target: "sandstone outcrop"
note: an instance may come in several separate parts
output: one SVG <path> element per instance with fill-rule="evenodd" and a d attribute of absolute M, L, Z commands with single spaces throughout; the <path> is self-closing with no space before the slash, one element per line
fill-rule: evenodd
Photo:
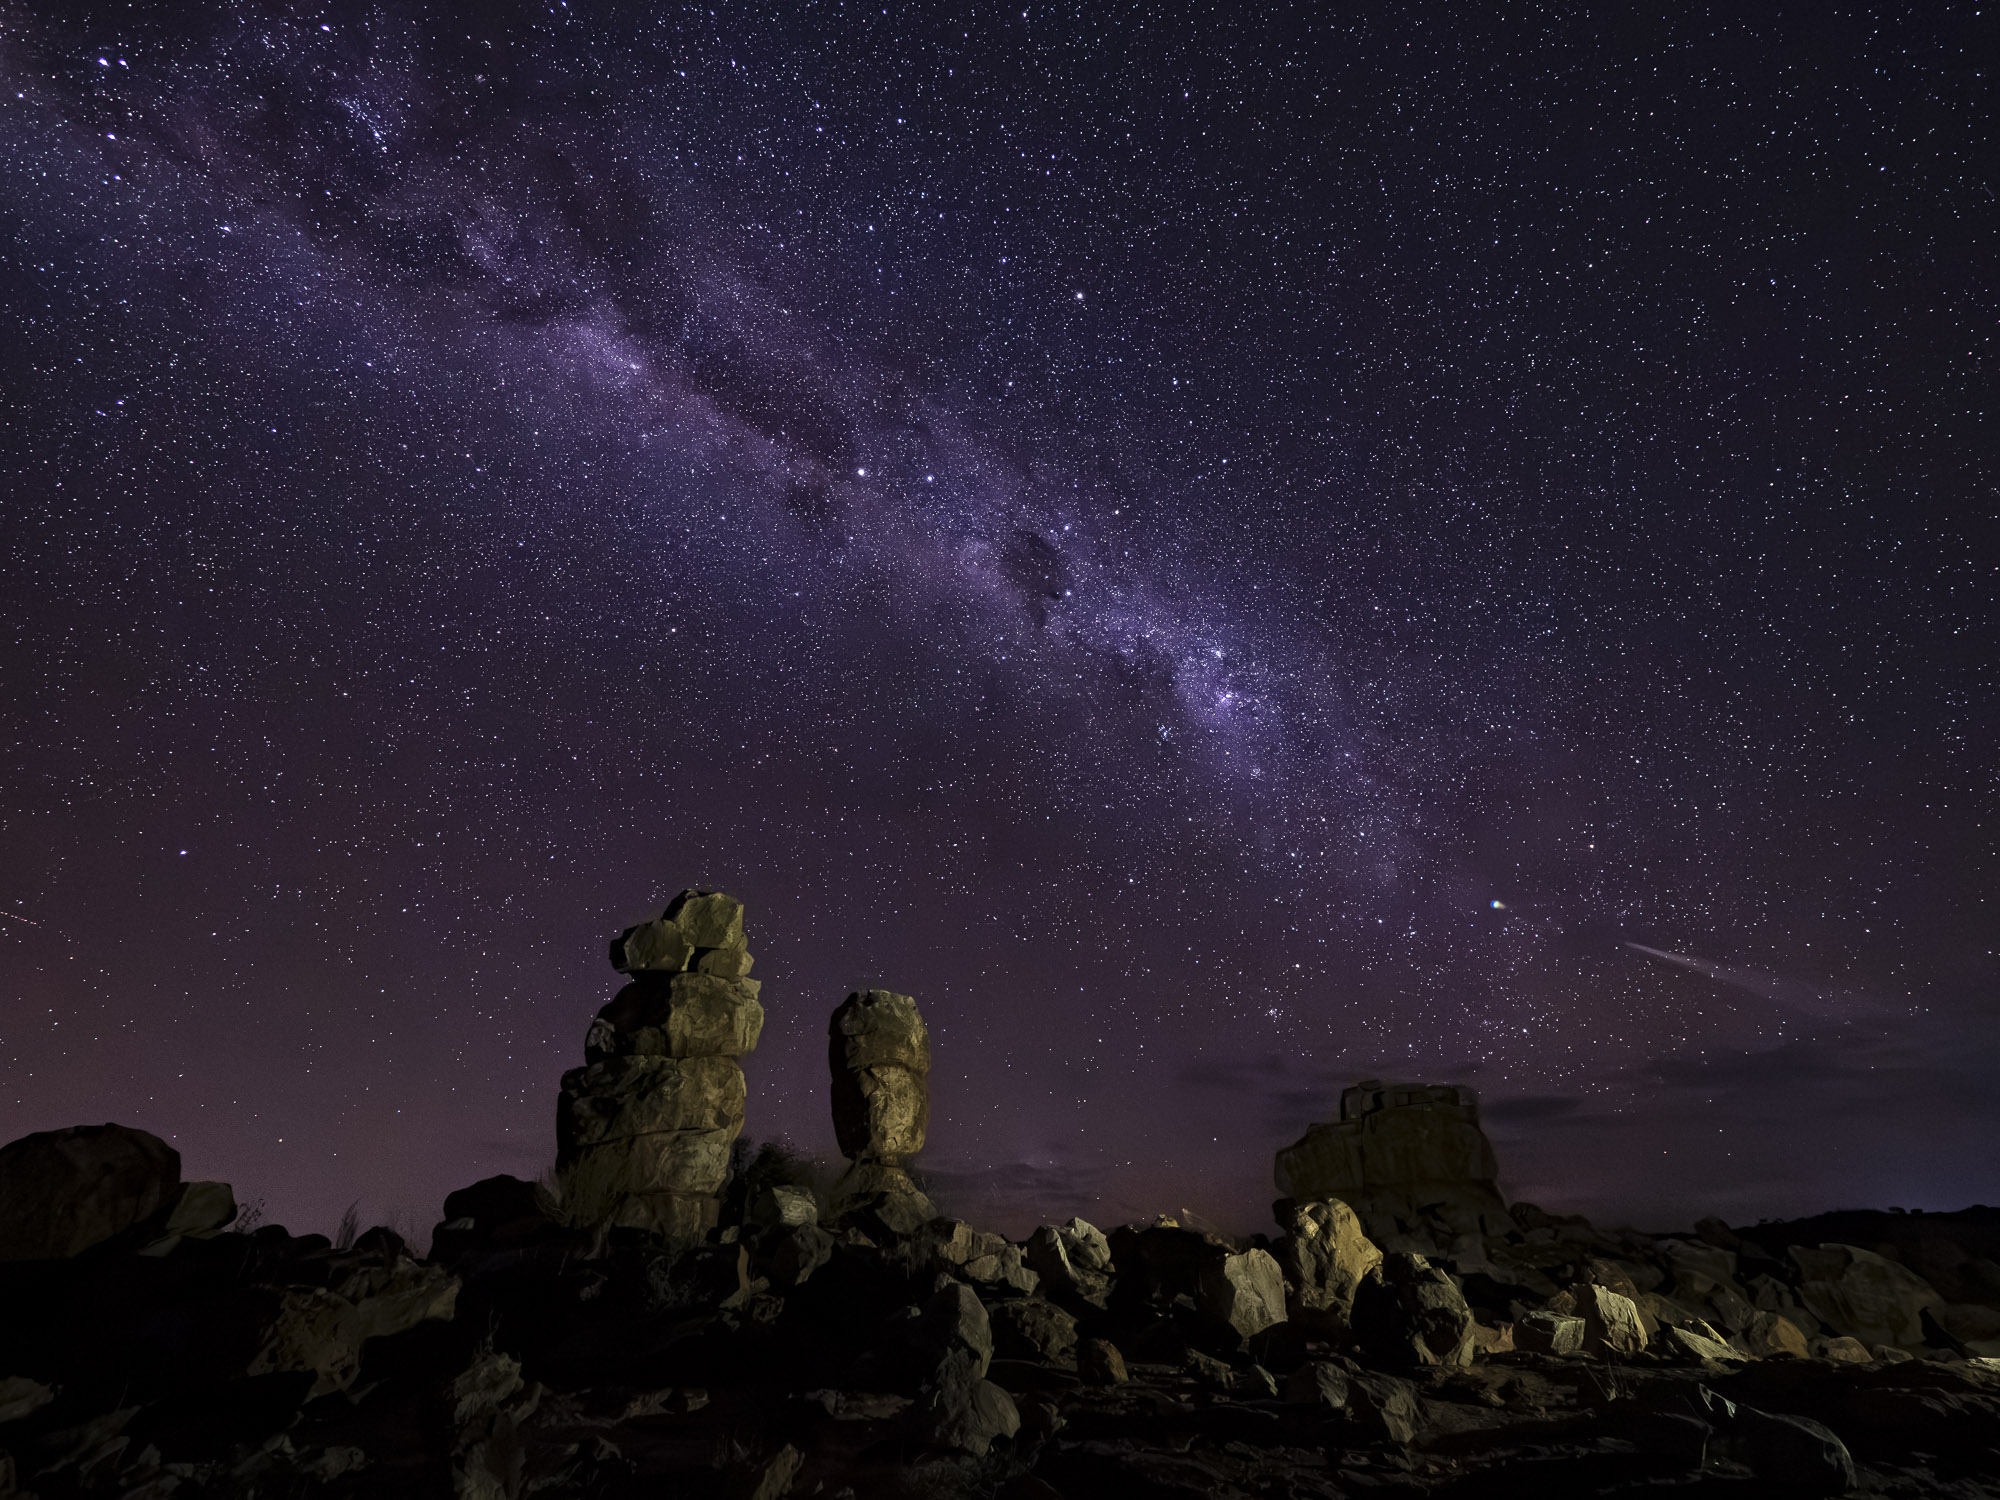
<path fill-rule="evenodd" d="M 1274 1175 L 1280 1194 L 1297 1201 L 1341 1200 L 1356 1210 L 1369 1237 L 1384 1248 L 1436 1253 L 1458 1238 L 1510 1228 L 1497 1183 L 1497 1159 L 1478 1122 L 1476 1102 L 1470 1089 L 1451 1085 L 1388 1085 L 1373 1079 L 1342 1091 L 1339 1120 L 1311 1125 L 1297 1142 L 1277 1152 Z"/>
<path fill-rule="evenodd" d="M 678 1242 L 692 1242 L 717 1225 L 731 1147 L 745 1123 L 746 1091 L 739 1058 L 756 1047 L 763 1023 L 759 981 L 751 979 L 741 903 L 722 893 L 689 890 L 675 899 L 659 919 L 626 929 L 611 945 L 611 964 L 631 981 L 598 1013 L 585 1038 L 586 1065 L 563 1075 L 557 1132 L 557 1165 L 564 1214 L 580 1224 L 641 1229 Z"/>
<path fill-rule="evenodd" d="M 850 1165 L 833 1189 L 831 1211 L 836 1220 L 857 1218 L 894 1235 L 911 1234 L 937 1214 L 935 1208 L 907 1172 L 907 1162 L 923 1149 L 929 1122 L 928 1075 L 930 1068 L 929 1034 L 913 998 L 878 988 L 851 994 L 834 1013 L 828 1026 L 833 1121 L 837 1140 Z"/>

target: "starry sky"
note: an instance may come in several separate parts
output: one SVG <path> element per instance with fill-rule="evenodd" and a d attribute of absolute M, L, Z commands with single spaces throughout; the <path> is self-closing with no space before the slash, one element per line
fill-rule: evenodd
<path fill-rule="evenodd" d="M 604 942 L 695 882 L 744 898 L 769 1022 L 750 1071 L 750 1133 L 829 1151 L 825 1017 L 857 985 L 914 993 L 934 1031 L 932 1174 L 948 1207 L 1006 1228 L 1077 1211 L 1105 1223 L 1183 1205 L 1243 1230 L 1267 1219 L 1270 1154 L 1368 1075 L 1474 1084 L 1515 1197 L 1655 1227 L 1838 1207 L 2000 1202 L 1995 821 L 1995 141 L 1975 8 L 1705 8 L 1649 18 L 1584 7 L 419 4 L 10 6 L 0 30 L 0 1135 L 110 1118 L 150 1128 L 293 1228 L 329 1228 L 346 1204 L 424 1232 L 452 1186 L 550 1164 L 557 1081 L 615 983 Z"/>

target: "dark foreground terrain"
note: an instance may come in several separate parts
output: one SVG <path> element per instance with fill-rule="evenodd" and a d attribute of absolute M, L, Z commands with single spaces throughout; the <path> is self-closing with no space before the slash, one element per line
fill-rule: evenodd
<path fill-rule="evenodd" d="M 899 1227 L 863 1210 L 824 1228 L 812 1193 L 756 1162 L 732 1179 L 720 1229 L 677 1253 L 641 1231 L 567 1228 L 545 1190 L 497 1177 L 451 1195 L 429 1261 L 380 1228 L 342 1246 L 275 1228 L 230 1232 L 234 1204 L 221 1184 L 182 1184 L 172 1149 L 137 1130 L 88 1127 L 27 1138 L 0 1151 L 0 1495 L 131 1497 L 442 1497 L 1111 1496 L 1182 1497 L 1736 1495 L 1987 1496 L 2000 1487 L 2000 1210 L 1931 1215 L 1857 1213 L 1733 1232 L 1714 1221 L 1681 1238 L 1603 1231 L 1520 1204 L 1441 1244 L 1443 1225 L 1368 1226 L 1341 1203 L 1280 1203 L 1280 1236 L 1250 1243 L 1167 1221 L 1103 1234 L 1075 1220 L 1015 1244 L 945 1218 Z"/>

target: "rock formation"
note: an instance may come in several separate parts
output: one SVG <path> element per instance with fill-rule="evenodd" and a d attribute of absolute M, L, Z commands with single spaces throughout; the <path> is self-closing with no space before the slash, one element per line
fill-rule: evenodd
<path fill-rule="evenodd" d="M 1338 1199 L 1356 1210 L 1369 1237 L 1388 1250 L 1438 1253 L 1459 1238 L 1498 1230 L 1505 1222 L 1505 1204 L 1496 1186 L 1497 1160 L 1480 1126 L 1472 1090 L 1454 1085 L 1387 1085 L 1372 1079 L 1342 1091 L 1338 1121 L 1312 1124 L 1298 1142 L 1277 1152 L 1274 1177 L 1284 1198 L 1304 1202 Z"/>
<path fill-rule="evenodd" d="M 585 1038 L 587 1064 L 564 1075 L 558 1118 L 558 1168 L 564 1213 L 577 1223 L 642 1229 L 679 1242 L 692 1242 L 716 1226 L 731 1147 L 744 1124 L 746 1093 L 739 1058 L 756 1047 L 763 1023 L 759 981 L 751 979 L 741 903 L 724 894 L 689 890 L 676 897 L 659 919 L 627 929 L 611 945 L 611 965 L 631 980 L 598 1014 Z"/>
<path fill-rule="evenodd" d="M 935 1208 L 910 1177 L 905 1164 L 924 1146 L 929 1117 L 927 1078 L 930 1066 L 928 1031 L 912 998 L 881 989 L 854 993 L 833 1013 L 829 1028 L 829 1058 L 832 1083 L 832 1110 L 838 1144 L 851 1164 L 833 1190 L 832 1212 L 836 1220 L 865 1217 L 891 1233 L 908 1234 L 937 1215 Z"/>
<path fill-rule="evenodd" d="M 1451 1241 L 1434 1255 L 1376 1241 L 1341 1197 L 1284 1199 L 1277 1242 L 1241 1238 L 1184 1213 L 1102 1231 L 1078 1218 L 1010 1239 L 930 1212 L 906 1167 L 923 1142 L 928 1039 L 909 999 L 877 992 L 852 997 L 833 1021 L 836 1119 L 849 1167 L 843 1215 L 821 1226 L 813 1193 L 774 1174 L 743 1173 L 722 1224 L 698 1236 L 743 1099 L 736 1062 L 759 1022 L 736 903 L 708 895 L 621 936 L 615 955 L 636 988 L 609 1004 L 563 1099 L 566 1201 L 514 1177 L 491 1177 L 448 1195 L 427 1263 L 384 1228 L 351 1239 L 223 1228 L 234 1199 L 224 1184 L 182 1184 L 172 1147 L 124 1126 L 51 1131 L 0 1150 L 0 1496 L 337 1500 L 559 1500 L 571 1496 L 926 1496 L 949 1500 L 1097 1495 L 1471 1500 L 1528 1494 L 1603 1500 L 1639 1495 L 1990 1496 L 2000 1440 L 1999 1209 L 1940 1215 L 1852 1214 L 1734 1230 L 1711 1219 L 1684 1236 L 1606 1229 L 1520 1203 L 1453 1222 L 1436 1207 L 1437 1153 L 1407 1171 L 1394 1121 L 1362 1134 L 1360 1187 L 1413 1195 L 1414 1218 L 1377 1210 L 1385 1234 Z M 1472 1126 L 1467 1099 L 1363 1100 L 1357 1119 L 1427 1108 Z M 1303 1171 L 1287 1188 L 1326 1190 Z"/>

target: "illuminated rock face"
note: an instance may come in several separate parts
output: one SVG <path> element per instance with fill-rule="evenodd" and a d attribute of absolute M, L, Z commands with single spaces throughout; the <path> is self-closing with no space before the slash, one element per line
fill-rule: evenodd
<path fill-rule="evenodd" d="M 1470 1089 L 1454 1085 L 1386 1085 L 1373 1079 L 1343 1091 L 1339 1121 L 1310 1125 L 1299 1141 L 1277 1152 L 1274 1177 L 1283 1197 L 1300 1202 L 1338 1200 L 1354 1207 L 1374 1239 L 1396 1234 L 1421 1217 L 1432 1225 L 1432 1232 L 1479 1233 L 1488 1215 L 1504 1215 L 1505 1205 L 1496 1184 L 1497 1160 L 1478 1122 L 1477 1107 Z"/>
<path fill-rule="evenodd" d="M 913 998 L 881 989 L 852 993 L 831 1017 L 828 1042 L 836 1139 L 852 1165 L 833 1191 L 833 1208 L 836 1218 L 866 1217 L 879 1227 L 901 1235 L 910 1233 L 936 1215 L 934 1208 L 905 1170 L 906 1161 L 923 1148 L 929 1121 L 927 1076 L 930 1067 L 929 1034 Z"/>
<path fill-rule="evenodd" d="M 745 1120 L 746 1089 L 738 1058 L 756 1048 L 763 1022 L 759 981 L 751 979 L 741 903 L 723 894 L 689 890 L 676 899 L 659 919 L 627 929 L 611 944 L 611 965 L 631 980 L 598 1014 L 585 1038 L 587 1065 L 564 1074 L 558 1120 L 558 1168 L 565 1211 L 577 1222 L 643 1228 L 677 1241 L 696 1238 L 715 1226 L 731 1148 Z"/>

